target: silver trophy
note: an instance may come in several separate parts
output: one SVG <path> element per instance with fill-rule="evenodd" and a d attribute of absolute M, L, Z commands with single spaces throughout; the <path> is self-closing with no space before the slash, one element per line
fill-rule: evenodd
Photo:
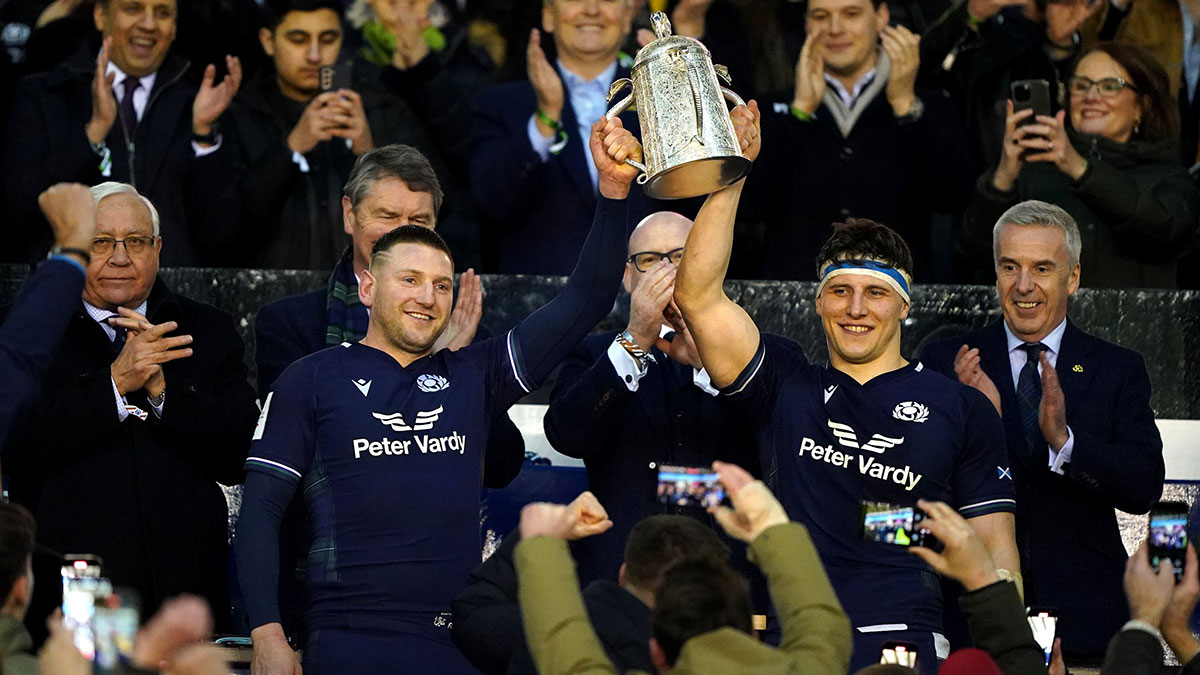
<path fill-rule="evenodd" d="M 725 100 L 739 106 L 744 103 L 739 96 L 718 82 L 732 83 L 725 66 L 713 65 L 710 52 L 694 38 L 672 35 L 670 22 L 663 12 L 654 12 L 650 17 L 657 38 L 638 52 L 629 78 L 613 81 L 608 94 L 609 103 L 630 85 L 633 91 L 611 107 L 606 116 L 611 118 L 636 105 L 642 133 L 644 165 L 632 160 L 625 161 L 643 172 L 638 178 L 648 196 L 663 199 L 677 199 L 709 194 L 739 180 L 750 171 L 751 162 L 742 155 Z"/>

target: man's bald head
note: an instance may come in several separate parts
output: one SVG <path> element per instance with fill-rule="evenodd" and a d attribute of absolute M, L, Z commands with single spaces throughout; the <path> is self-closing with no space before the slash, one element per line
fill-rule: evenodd
<path fill-rule="evenodd" d="M 677 265 L 692 225 L 691 220 L 677 213 L 662 211 L 648 215 L 635 228 L 629 239 L 628 252 L 630 257 L 625 269 L 624 282 L 625 288 L 631 293 L 645 273 L 666 256 Z"/>

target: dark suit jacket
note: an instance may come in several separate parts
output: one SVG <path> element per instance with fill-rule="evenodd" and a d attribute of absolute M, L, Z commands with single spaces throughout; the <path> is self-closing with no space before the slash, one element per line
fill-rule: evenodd
<path fill-rule="evenodd" d="M 233 241 L 238 220 L 229 144 L 199 159 L 191 146 L 193 89 L 182 80 L 188 63 L 170 56 L 160 68 L 132 144 L 127 144 L 120 120 L 113 125 L 105 142 L 112 153 L 111 177 L 103 177 L 99 169 L 100 157 L 91 148 L 84 130 L 92 112 L 91 86 L 95 68 L 95 53 L 85 48 L 68 62 L 47 73 L 31 76 L 22 81 L 15 96 L 6 136 L 4 169 L 11 230 L 19 241 L 21 255 L 31 260 L 45 254 L 51 240 L 49 229 L 37 208 L 37 195 L 55 183 L 69 181 L 92 185 L 108 180 L 132 183 L 159 211 L 164 242 L 161 263 L 166 267 L 221 263 L 222 248 Z"/>
<path fill-rule="evenodd" d="M 26 283 L 16 301 L 6 314 L 0 330 L 0 382 L 5 383 L 0 388 L 0 453 L 5 446 L 5 438 L 29 402 L 37 396 L 43 376 L 57 350 L 73 311 L 78 307 L 84 276 L 75 266 L 63 261 L 50 261 L 43 264 Z"/>
<path fill-rule="evenodd" d="M 1122 584 L 1126 555 L 1113 509 L 1145 514 L 1161 496 L 1165 473 L 1161 440 L 1149 402 L 1151 388 L 1142 355 L 1084 333 L 1068 320 L 1056 367 L 1066 401 L 1066 418 L 1076 440 L 1064 477 L 1048 470 L 1048 450 L 1040 450 L 1034 458 L 1025 451 L 1004 329 L 1000 321 L 966 336 L 933 344 L 921 355 L 924 364 L 954 378 L 953 357 L 962 344 L 980 348 L 982 368 L 1000 391 L 1012 473 L 1017 488 L 1017 532 L 1027 604 L 1059 607 L 1059 631 L 1066 653 L 1101 656 L 1108 640 L 1129 617 Z"/>
<path fill-rule="evenodd" d="M 709 465 L 715 459 L 737 463 L 756 475 L 760 473 L 753 430 L 721 401 L 693 385 L 693 368 L 675 362 L 656 348 L 650 350 L 657 362 L 650 364 L 635 393 L 628 390 L 606 353 L 617 331 L 589 335 L 562 364 L 544 421 L 548 441 L 562 454 L 584 460 L 590 487 L 615 523 L 608 532 L 578 542 L 579 573 L 584 584 L 593 579 L 616 579 L 624 554 L 625 543 L 631 529 L 641 518 L 658 513 L 688 511 L 658 505 L 655 496 L 657 473 L 650 463 Z M 696 514 L 710 524 L 708 514 Z"/>
<path fill-rule="evenodd" d="M 177 321 L 177 334 L 193 335 L 193 355 L 164 364 L 167 391 L 161 420 L 152 411 L 143 391 L 130 393 L 127 400 L 150 413 L 145 422 L 133 416 L 119 422 L 109 368 L 114 356 L 107 334 L 78 306 L 47 376 L 42 395 L 5 446 L 4 467 L 10 473 L 12 499 L 29 507 L 37 517 L 39 542 L 62 553 L 93 553 L 102 556 L 105 574 L 116 585 L 137 589 L 147 615 L 164 599 L 186 591 L 207 598 L 221 627 L 227 620 L 226 586 L 228 507 L 217 481 L 229 485 L 239 483 L 257 411 L 243 360 L 244 347 L 231 316 L 212 307 L 174 294 L 158 279 L 148 300 L 147 315 L 152 323 Z"/>
<path fill-rule="evenodd" d="M 483 239 L 491 244 L 496 258 L 487 269 L 502 273 L 568 275 L 574 267 L 595 213 L 597 200 L 588 169 L 587 138 L 579 138 L 576 116 L 568 97 L 560 120 L 568 136 L 566 147 L 543 163 L 528 141 L 527 125 L 537 106 L 534 91 L 527 80 L 486 88 L 475 100 L 472 119 L 471 188 L 484 229 Z M 636 225 L 647 213 L 664 208 L 687 211 L 693 205 L 688 202 L 665 202 L 647 199 L 640 188 L 633 187 L 629 196 L 629 222 Z M 625 128 L 640 137 L 640 127 L 635 112 L 627 112 L 619 116 Z M 629 77 L 629 69 L 618 66 L 615 78 Z"/>

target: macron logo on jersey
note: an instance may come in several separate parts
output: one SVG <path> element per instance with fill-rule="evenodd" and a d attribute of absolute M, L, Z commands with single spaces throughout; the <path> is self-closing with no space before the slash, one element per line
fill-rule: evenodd
<path fill-rule="evenodd" d="M 372 381 L 363 379 L 352 380 L 352 384 L 361 392 L 364 397 L 368 396 Z"/>
<path fill-rule="evenodd" d="M 431 430 L 443 411 L 443 407 L 439 406 L 434 410 L 418 412 L 411 427 L 406 424 L 401 413 L 384 414 L 376 412 L 371 414 L 383 424 L 396 432 L 415 431 Z"/>
<path fill-rule="evenodd" d="M 824 402 L 828 403 L 836 391 L 839 385 L 835 384 L 824 389 Z"/>

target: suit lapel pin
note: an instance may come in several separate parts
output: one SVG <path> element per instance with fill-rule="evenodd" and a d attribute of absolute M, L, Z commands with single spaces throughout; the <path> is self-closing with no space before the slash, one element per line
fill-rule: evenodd
<path fill-rule="evenodd" d="M 1072 371 L 1078 373 L 1082 373 L 1084 369 L 1083 368 L 1080 364 L 1076 364 L 1072 367 Z"/>

